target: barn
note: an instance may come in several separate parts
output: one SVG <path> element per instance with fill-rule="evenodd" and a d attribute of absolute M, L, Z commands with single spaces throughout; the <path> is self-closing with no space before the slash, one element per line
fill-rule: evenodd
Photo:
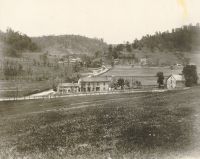
<path fill-rule="evenodd" d="M 179 75 L 173 74 L 169 76 L 166 80 L 166 85 L 167 89 L 170 89 L 181 88 L 185 87 L 185 80 L 183 76 L 184 75 Z"/>

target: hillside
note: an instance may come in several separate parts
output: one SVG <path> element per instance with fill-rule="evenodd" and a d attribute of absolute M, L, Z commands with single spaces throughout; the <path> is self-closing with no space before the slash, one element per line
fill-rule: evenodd
<path fill-rule="evenodd" d="M 194 25 L 186 25 L 179 28 L 175 28 L 170 31 L 161 32 L 157 32 L 152 35 L 145 35 L 140 39 L 134 39 L 133 43 L 127 42 L 123 44 L 113 45 L 109 45 L 107 55 L 111 59 L 123 59 L 122 63 L 131 63 L 127 61 L 133 59 L 136 63 L 139 62 L 141 58 L 145 58 L 150 60 L 150 65 L 157 66 L 163 66 L 170 65 L 178 63 L 182 63 L 183 65 L 189 62 L 194 62 L 194 58 L 196 58 L 200 51 L 199 43 L 200 41 L 200 24 Z"/>
<path fill-rule="evenodd" d="M 198 23 L 195 25 L 191 25 L 193 24 L 187 25 L 185 25 L 179 28 L 175 28 L 170 31 L 161 32 L 157 32 L 153 35 L 147 35 L 143 36 L 140 40 L 135 39 L 135 40 L 132 45 L 133 48 L 138 49 L 142 49 L 147 48 L 153 52 L 157 49 L 160 51 L 180 51 L 185 52 L 185 51 L 189 52 L 199 50 L 200 32 L 200 24 Z"/>
<path fill-rule="evenodd" d="M 4 52 L 5 57 L 6 56 L 14 57 L 21 56 L 21 53 L 26 52 L 47 52 L 52 55 L 62 55 L 77 54 L 84 55 L 82 54 L 91 55 L 95 55 L 96 52 L 100 52 L 102 53 L 107 49 L 107 45 L 102 39 L 90 38 L 78 35 L 62 35 L 56 36 L 52 35 L 50 36 L 34 37 L 30 37 L 18 31 L 15 31 L 9 28 L 6 32 L 4 32 L 0 31 L 0 38 L 1 48 L 5 49 L 0 52 Z"/>
<path fill-rule="evenodd" d="M 27 36 L 27 35 L 17 31 L 15 31 L 10 28 L 8 28 L 5 33 L 0 31 L 0 42 L 2 51 L 4 56 L 15 57 L 21 57 L 23 52 L 28 51 L 28 52 L 32 52 L 39 51 L 40 50 L 37 45 L 33 42 L 32 42 L 31 38 Z"/>
<path fill-rule="evenodd" d="M 68 35 L 52 36 L 54 35 L 50 36 L 34 37 L 33 36 L 32 41 L 35 42 L 42 50 L 43 51 L 51 53 L 49 54 L 59 55 L 78 54 L 82 54 L 93 55 L 98 51 L 102 52 L 107 48 L 107 44 L 101 39 L 96 39 L 88 38 L 83 36 L 75 35 Z"/>

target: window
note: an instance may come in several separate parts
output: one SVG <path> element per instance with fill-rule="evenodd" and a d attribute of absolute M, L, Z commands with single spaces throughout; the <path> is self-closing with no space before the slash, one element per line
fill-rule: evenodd
<path fill-rule="evenodd" d="M 82 84 L 83 88 L 85 85 L 84 81 Z"/>
<path fill-rule="evenodd" d="M 99 86 L 99 82 L 97 82 L 97 86 Z"/>
<path fill-rule="evenodd" d="M 100 91 L 100 87 L 96 87 L 96 91 Z"/>
<path fill-rule="evenodd" d="M 103 84 L 105 87 L 105 82 Z"/>

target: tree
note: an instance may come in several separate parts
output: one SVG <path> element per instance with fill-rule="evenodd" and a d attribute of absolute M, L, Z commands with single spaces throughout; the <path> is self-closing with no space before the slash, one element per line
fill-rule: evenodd
<path fill-rule="evenodd" d="M 77 73 L 78 72 L 80 72 L 81 68 L 80 62 L 75 62 L 75 64 L 73 66 L 73 71 Z"/>
<path fill-rule="evenodd" d="M 127 80 L 126 79 L 124 83 L 126 87 L 130 88 L 130 82 Z"/>
<path fill-rule="evenodd" d="M 135 88 L 141 88 L 142 84 L 140 81 L 137 80 L 133 83 L 134 87 Z"/>
<path fill-rule="evenodd" d="M 29 50 L 30 51 L 34 51 L 39 50 L 38 46 L 33 42 L 32 42 L 31 38 L 24 34 L 22 34 L 18 32 L 13 31 L 12 29 L 8 28 L 3 39 L 3 43 L 4 42 L 6 47 L 4 49 L 4 53 L 6 56 L 19 57 L 23 51 Z"/>
<path fill-rule="evenodd" d="M 113 47 L 114 46 L 110 45 L 108 47 L 108 56 L 111 60 L 113 52 Z"/>
<path fill-rule="evenodd" d="M 186 65 L 183 69 L 183 71 L 182 72 L 185 78 L 185 84 L 187 87 L 191 87 L 192 86 L 197 85 L 198 80 L 197 69 L 196 65 Z"/>
<path fill-rule="evenodd" d="M 96 51 L 94 55 L 95 58 L 101 57 L 101 53 L 102 55 L 101 51 Z"/>
<path fill-rule="evenodd" d="M 40 59 L 42 62 L 44 66 L 46 66 L 48 62 L 48 53 L 43 53 L 45 54 L 40 55 Z"/>
<path fill-rule="evenodd" d="M 5 60 L 3 64 L 3 73 L 6 79 L 7 79 L 11 78 L 9 77 L 14 78 L 18 76 L 22 75 L 23 71 L 23 66 L 19 63 L 7 60 Z"/>
<path fill-rule="evenodd" d="M 124 88 L 125 82 L 123 78 L 119 78 L 117 82 L 118 86 L 121 87 L 121 90 Z"/>
<path fill-rule="evenodd" d="M 141 50 L 142 49 L 148 49 L 152 51 L 152 53 L 155 49 L 159 49 L 161 51 L 182 51 L 180 52 L 186 51 L 188 52 L 194 49 L 198 48 L 199 44 L 200 29 L 198 23 L 195 27 L 195 25 L 182 26 L 184 27 L 173 29 L 171 32 L 167 31 L 160 33 L 162 32 L 157 32 L 153 35 L 147 35 L 143 36 L 140 40 L 135 39 L 132 45 L 132 48 Z"/>
<path fill-rule="evenodd" d="M 132 50 L 131 44 L 128 42 L 126 44 L 126 50 L 129 52 L 133 51 Z"/>
<path fill-rule="evenodd" d="M 111 81 L 110 86 L 111 88 L 116 89 L 117 89 L 118 85 L 117 81 L 116 80 L 112 80 L 114 81 Z"/>
<path fill-rule="evenodd" d="M 123 51 L 124 47 L 124 45 L 122 44 L 118 44 L 115 48 L 116 51 Z"/>
<path fill-rule="evenodd" d="M 85 66 L 86 67 L 90 67 L 92 62 L 91 57 L 86 55 L 85 54 L 82 58 L 83 63 Z"/>
<path fill-rule="evenodd" d="M 158 77 L 157 82 L 159 84 L 159 88 L 163 88 L 162 87 L 164 84 L 164 76 L 163 72 L 158 72 L 156 76 Z"/>
<path fill-rule="evenodd" d="M 110 53 L 114 50 L 113 49 L 112 45 L 109 45 L 108 48 L 109 53 Z"/>

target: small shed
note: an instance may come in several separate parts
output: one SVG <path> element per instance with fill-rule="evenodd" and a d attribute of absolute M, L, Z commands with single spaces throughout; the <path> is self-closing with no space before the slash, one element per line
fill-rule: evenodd
<path fill-rule="evenodd" d="M 169 76 L 166 80 L 166 85 L 167 89 L 170 89 L 181 88 L 185 87 L 185 80 L 183 75 L 177 75 L 173 74 Z"/>

